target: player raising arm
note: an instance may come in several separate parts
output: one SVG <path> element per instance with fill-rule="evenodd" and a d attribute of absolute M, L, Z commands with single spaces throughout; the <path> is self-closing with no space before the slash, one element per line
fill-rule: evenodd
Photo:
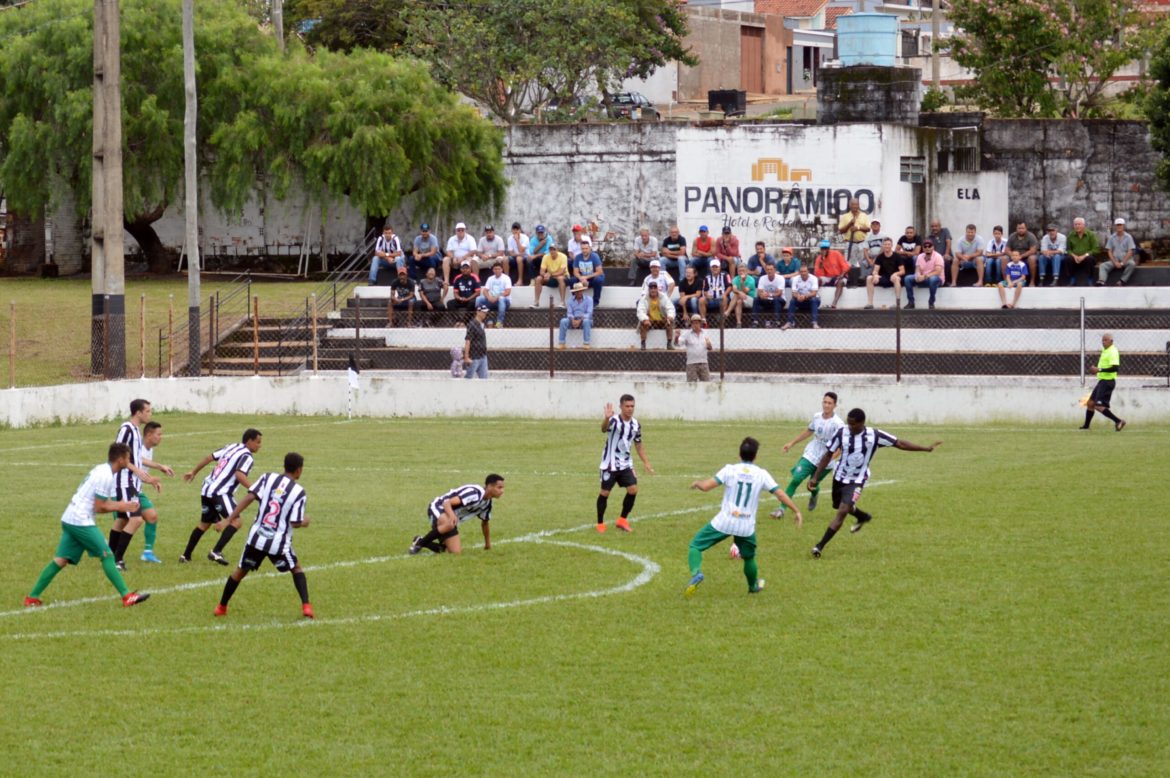
<path fill-rule="evenodd" d="M 620 397 L 620 415 L 615 416 L 613 403 L 606 404 L 600 430 L 607 435 L 600 465 L 600 477 L 601 485 L 597 502 L 597 532 L 602 533 L 606 531 L 605 516 L 609 494 L 616 485 L 626 489 L 620 516 L 616 523 L 617 528 L 627 533 L 632 531 L 628 519 L 634 505 L 638 489 L 637 480 L 632 464 L 630 449 L 631 443 L 639 456 L 647 473 L 653 475 L 654 471 L 646 456 L 642 440 L 640 423 L 634 418 L 635 398 L 628 393 Z"/>

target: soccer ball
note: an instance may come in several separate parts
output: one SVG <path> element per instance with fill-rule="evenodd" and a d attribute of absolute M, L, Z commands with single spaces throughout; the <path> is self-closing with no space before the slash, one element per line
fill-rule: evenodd
<path fill-rule="evenodd" d="M 735 560 L 741 558 L 740 552 L 738 546 L 733 542 L 730 547 L 729 551 L 729 555 L 730 559 Z"/>

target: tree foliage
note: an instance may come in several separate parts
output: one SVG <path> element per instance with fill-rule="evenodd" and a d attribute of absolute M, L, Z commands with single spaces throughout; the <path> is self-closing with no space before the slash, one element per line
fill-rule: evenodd
<path fill-rule="evenodd" d="M 1156 172 L 1163 189 L 1170 192 L 1170 33 L 1163 36 L 1154 56 L 1151 61 L 1150 74 L 1152 82 L 1145 106 L 1150 125 L 1151 146 L 1162 155 Z"/>
<path fill-rule="evenodd" d="M 293 30 L 303 29 L 306 42 L 311 46 L 346 52 L 359 48 L 367 48 L 380 51 L 394 51 L 404 43 L 406 32 L 406 22 L 402 14 L 410 0 L 291 0 L 285 7 L 286 26 Z"/>
<path fill-rule="evenodd" d="M 403 11 L 411 16 L 405 43 L 412 52 L 429 63 L 437 79 L 480 103 L 503 121 L 513 122 L 527 112 L 540 113 L 554 98 L 563 104 L 595 90 L 605 99 L 628 77 L 646 77 L 670 61 L 698 64 L 683 42 L 687 29 L 687 17 L 676 0 L 562 0 L 553 4 L 543 0 L 467 0 L 449 5 L 407 1 Z"/>
<path fill-rule="evenodd" d="M 956 62 L 974 72 L 974 83 L 955 89 L 958 95 L 1002 116 L 1055 116 L 1084 117 L 1100 113 L 1107 79 L 1127 64 L 1143 57 L 1150 47 L 1154 27 L 1141 9 L 1141 0 L 953 0 L 949 15 L 957 30 L 951 44 L 951 53 Z"/>
<path fill-rule="evenodd" d="M 196 43 L 199 90 L 198 143 L 202 176 L 210 183 L 211 202 L 226 213 L 237 215 L 261 185 L 283 198 L 296 180 L 321 202 L 344 196 L 368 215 L 385 215 L 407 198 L 422 209 L 441 210 L 488 205 L 504 196 L 502 140 L 498 131 L 434 82 L 423 63 L 368 51 L 348 55 L 323 52 L 312 55 L 294 43 L 285 55 L 235 0 L 200 0 L 196 6 Z M 92 134 L 92 0 L 40 0 L 18 11 L 0 13 L 0 181 L 11 210 L 37 215 L 52 204 L 51 180 L 61 180 L 72 188 L 82 214 L 90 209 Z M 147 252 L 158 241 L 150 226 L 182 192 L 184 107 L 180 0 L 125 0 L 121 3 L 123 101 L 124 205 L 128 228 Z"/>

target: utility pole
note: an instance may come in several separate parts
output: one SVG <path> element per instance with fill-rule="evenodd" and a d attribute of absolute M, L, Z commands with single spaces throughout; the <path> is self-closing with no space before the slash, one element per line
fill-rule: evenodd
<path fill-rule="evenodd" d="M 932 77 L 931 88 L 934 90 L 940 90 L 940 71 L 939 48 L 939 40 L 941 21 L 941 15 L 940 0 L 933 0 L 932 9 L 931 26 L 932 34 L 931 38 L 932 42 L 931 65 Z"/>
<path fill-rule="evenodd" d="M 125 374 L 125 306 L 122 144 L 120 79 L 120 24 L 118 0 L 94 0 L 94 95 L 92 178 L 92 282 L 91 373 L 103 373 L 106 378 L 122 378 Z"/>
<path fill-rule="evenodd" d="M 285 48 L 285 44 L 283 26 L 283 19 L 282 0 L 272 0 L 272 9 L 271 14 L 279 51 L 283 52 Z"/>
<path fill-rule="evenodd" d="M 184 134 L 185 210 L 185 248 L 188 264 L 188 374 L 195 377 L 201 375 L 201 327 L 200 318 L 201 278 L 201 261 L 198 238 L 198 174 L 196 154 L 197 100 L 194 35 L 194 0 L 182 0 L 182 27 L 185 105 Z"/>

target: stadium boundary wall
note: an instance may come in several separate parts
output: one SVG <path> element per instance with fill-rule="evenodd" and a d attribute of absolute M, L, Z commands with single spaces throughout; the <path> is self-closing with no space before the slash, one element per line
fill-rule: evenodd
<path fill-rule="evenodd" d="M 915 377 L 896 383 L 889 377 L 788 377 L 689 384 L 675 380 L 616 380 L 600 376 L 559 379 L 495 376 L 486 384 L 430 374 L 410 377 L 362 374 L 360 389 L 349 395 L 345 373 L 282 378 L 212 377 L 193 379 L 145 379 L 0 390 L 0 424 L 14 429 L 38 425 L 98 422 L 126 417 L 130 400 L 140 397 L 151 400 L 157 413 L 177 412 L 327 416 L 345 416 L 351 399 L 354 417 L 453 417 L 464 421 L 476 417 L 513 417 L 529 419 L 600 418 L 604 404 L 629 391 L 637 397 L 639 418 L 742 422 L 799 420 L 818 407 L 823 391 L 837 391 L 843 408 L 863 407 L 874 422 L 883 425 L 1008 422 L 1080 424 L 1082 417 L 1078 402 L 1091 388 L 1075 378 L 1031 379 L 1010 376 L 983 378 Z M 1120 379 L 1113 406 L 1120 416 L 1136 424 L 1170 422 L 1170 389 L 1153 379 Z"/>

